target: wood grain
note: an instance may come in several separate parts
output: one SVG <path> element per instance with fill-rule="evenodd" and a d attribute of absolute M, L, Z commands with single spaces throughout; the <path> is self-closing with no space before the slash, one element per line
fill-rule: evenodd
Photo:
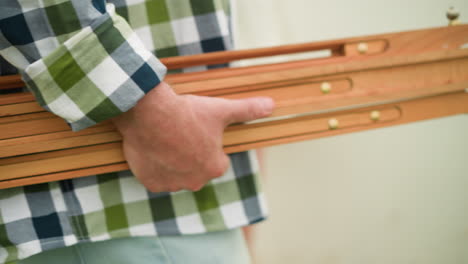
<path fill-rule="evenodd" d="M 117 142 L 122 140 L 121 136 L 118 132 L 114 131 L 99 133 L 87 135 L 58 138 L 27 143 L 17 144 L 6 146 L 1 147 L 0 152 L 0 158 L 30 154 L 49 151 L 53 150 L 64 149 L 93 145 L 112 142 Z"/>
<path fill-rule="evenodd" d="M 98 151 L 87 153 L 87 152 L 58 157 L 38 160 L 21 163 L 14 163 L 0 166 L 0 180 L 5 180 L 24 177 L 28 176 L 45 174 L 70 170 L 83 168 L 84 167 L 92 167 L 111 164 L 125 161 L 124 157 L 119 146 L 111 149 Z"/>
<path fill-rule="evenodd" d="M 331 57 L 249 67 L 211 70 L 204 72 L 167 75 L 166 81 L 180 94 L 194 94 L 235 99 L 259 96 L 270 96 L 275 100 L 277 107 L 272 118 L 253 123 L 233 125 L 226 129 L 223 142 L 225 152 L 230 153 L 256 148 L 403 124 L 423 120 L 468 112 L 468 96 L 464 91 L 468 86 L 468 50 L 458 49 L 462 45 L 468 43 L 468 26 L 448 27 L 337 40 L 240 51 L 217 52 L 206 54 L 162 59 L 170 69 L 200 65 L 224 63 L 242 59 L 327 49 L 331 51 Z M 41 108 L 30 93 L 0 95 L 0 188 L 5 188 L 117 171 L 128 168 L 121 150 L 121 137 L 109 121 L 76 133 L 71 131 L 64 121 Z M 0 89 L 18 88 L 24 85 L 18 76 L 0 77 Z M 321 92 L 321 85 L 326 82 L 332 88 L 328 94 Z M 370 118 L 371 111 L 380 111 L 380 120 L 374 120 Z M 328 124 L 331 118 L 340 124 L 337 129 L 331 129 Z M 357 47 L 364 42 L 368 48 L 366 52 L 360 52 Z"/>
<path fill-rule="evenodd" d="M 45 152 L 38 153 L 27 155 L 16 156 L 3 158 L 0 159 L 0 166 L 21 163 L 25 163 L 32 161 L 44 160 L 54 158 L 62 157 L 70 155 L 74 155 L 82 153 L 86 153 L 98 151 L 102 151 L 112 149 L 121 149 L 121 142 L 117 142 L 115 143 L 108 143 L 89 146 L 71 148 Z"/>
<path fill-rule="evenodd" d="M 318 115 L 312 115 L 256 124 L 234 126 L 227 130 L 225 136 L 225 151 L 229 153 L 241 151 L 257 147 L 261 147 L 287 143 L 316 138 L 330 136 L 396 125 L 461 113 L 468 113 L 468 94 L 461 92 L 448 94 L 384 105 L 341 111 Z M 8 175 L 0 178 L 7 181 L 5 186 L 11 187 L 17 184 L 25 184 L 36 183 L 50 180 L 50 175 L 60 175 L 62 179 L 83 176 L 82 172 L 100 171 L 99 165 L 111 167 L 104 168 L 101 172 L 110 172 L 113 164 L 119 169 L 128 168 L 121 164 L 123 160 L 119 144 L 108 144 L 106 148 L 89 148 L 85 151 L 74 152 L 46 157 L 29 161 L 24 159 L 16 162 L 0 165 L 0 175 Z M 327 121 L 331 118 L 335 118 L 340 121 L 340 128 L 331 130 L 327 126 Z M 370 112 L 376 110 L 381 111 L 382 117 L 381 121 L 372 121 L 369 116 Z M 25 178 L 39 174 L 39 178 Z M 11 179 L 22 178 L 16 183 Z M 4 183 L 0 181 L 0 189 Z"/>
<path fill-rule="evenodd" d="M 445 27 L 394 33 L 358 37 L 335 40 L 310 43 L 286 45 L 278 47 L 268 48 L 262 48 L 246 50 L 221 52 L 214 52 L 206 54 L 174 57 L 162 59 L 163 63 L 170 69 L 182 68 L 199 65 L 205 65 L 226 63 L 238 60 L 296 53 L 321 50 L 331 50 L 334 58 L 341 54 L 345 55 L 344 49 L 345 45 L 370 42 L 388 43 L 388 47 L 380 48 L 382 55 L 387 55 L 429 52 L 429 51 L 440 50 L 457 49 L 459 46 L 468 42 L 468 25 L 461 25 L 456 27 Z M 372 50 L 369 56 L 377 53 Z M 359 54 L 361 56 L 368 56 L 365 54 Z M 358 54 L 352 53 L 355 57 Z"/>
<path fill-rule="evenodd" d="M 309 132 L 304 132 L 305 129 L 294 135 L 284 136 L 278 135 L 278 137 L 273 136 L 267 139 L 260 141 L 253 141 L 250 143 L 244 142 L 241 144 L 225 145 L 224 150 L 228 153 L 233 153 L 246 150 L 295 142 L 314 139 L 324 137 L 334 136 L 373 129 L 410 123 L 430 119 L 465 113 L 468 113 L 468 94 L 464 92 L 457 92 L 448 94 L 406 101 L 395 104 L 395 103 L 344 111 L 311 116 L 311 120 L 322 119 L 319 130 L 315 128 Z M 325 126 L 324 121 L 330 118 L 340 118 L 340 115 L 349 113 L 360 112 L 370 113 L 371 111 L 385 109 L 389 107 L 394 107 L 401 111 L 402 116 L 390 122 L 374 122 L 364 126 L 360 125 L 346 127 L 333 130 L 322 130 Z M 257 134 L 256 128 L 269 131 L 274 129 L 269 129 L 262 126 L 257 126 L 250 127 L 248 125 L 244 128 L 249 130 L 249 135 L 244 135 L 247 137 L 253 134 Z M 239 127 L 226 131 L 232 133 L 241 133 Z M 293 118 L 286 121 L 294 124 L 295 119 Z M 236 134 L 230 134 L 229 137 L 236 138 Z M 299 117 L 302 122 L 303 117 Z M 287 133 L 293 133 L 293 130 Z M 275 125 L 283 125 L 281 123 Z"/>
<path fill-rule="evenodd" d="M 0 81 L 0 90 L 2 89 L 6 89 L 19 88 L 24 86 L 20 76 L 18 75 L 10 75 L 6 76 L 1 76 Z"/>
<path fill-rule="evenodd" d="M 17 178 L 9 180 L 4 180 L 0 181 L 0 189 L 3 189 L 15 187 L 56 181 L 76 178 L 88 176 L 92 175 L 108 173 L 126 170 L 130 169 L 129 168 L 127 163 L 118 163 L 114 164 L 106 165 L 96 167 L 86 168 L 81 168 L 81 169 L 52 173 L 44 175 L 35 175 L 31 177 Z"/>

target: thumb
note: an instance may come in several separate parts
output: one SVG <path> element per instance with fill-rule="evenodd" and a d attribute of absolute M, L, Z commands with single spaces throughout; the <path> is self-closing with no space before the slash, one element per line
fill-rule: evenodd
<path fill-rule="evenodd" d="M 226 100 L 224 107 L 225 113 L 224 117 L 225 125 L 250 121 L 266 117 L 272 114 L 274 107 L 274 102 L 271 98 L 267 97 L 253 97 L 255 98 L 240 99 L 230 100 Z"/>

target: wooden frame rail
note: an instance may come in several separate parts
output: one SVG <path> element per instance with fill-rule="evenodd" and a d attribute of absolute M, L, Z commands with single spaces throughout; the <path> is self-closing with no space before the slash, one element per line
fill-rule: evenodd
<path fill-rule="evenodd" d="M 464 93 L 468 85 L 468 50 L 459 48 L 468 42 L 468 25 L 457 26 L 329 41 L 241 51 L 232 51 L 163 59 L 170 69 L 199 65 L 223 63 L 241 59 L 327 49 L 331 51 L 330 57 L 240 68 L 227 68 L 195 73 L 171 74 L 166 79 L 177 92 L 228 98 L 244 98 L 254 96 L 271 96 L 278 106 L 271 118 L 252 123 L 229 126 L 224 133 L 224 150 L 230 153 L 256 148 L 395 125 L 468 112 L 468 94 Z M 0 95 L 0 188 L 6 188 L 128 169 L 121 151 L 121 136 L 108 121 L 79 132 L 71 132 L 69 128 L 61 119 L 43 110 L 28 92 Z M 24 86 L 18 76 L 0 77 L 0 89 L 10 89 Z"/>

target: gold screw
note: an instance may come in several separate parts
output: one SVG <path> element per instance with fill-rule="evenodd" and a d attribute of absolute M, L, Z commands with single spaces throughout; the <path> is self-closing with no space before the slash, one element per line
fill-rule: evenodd
<path fill-rule="evenodd" d="M 372 111 L 370 114 L 370 119 L 374 121 L 379 121 L 380 119 L 380 111 L 374 110 L 376 111 Z"/>
<path fill-rule="evenodd" d="M 328 124 L 329 128 L 333 130 L 333 129 L 337 129 L 339 126 L 339 121 L 337 119 L 333 118 L 331 119 L 329 119 Z"/>
<path fill-rule="evenodd" d="M 322 82 L 321 87 L 321 89 L 320 87 L 322 93 L 324 94 L 328 94 L 331 90 L 331 84 L 328 82 Z"/>
<path fill-rule="evenodd" d="M 357 49 L 360 54 L 364 54 L 367 53 L 368 49 L 368 44 L 363 42 L 362 42 L 357 45 Z"/>

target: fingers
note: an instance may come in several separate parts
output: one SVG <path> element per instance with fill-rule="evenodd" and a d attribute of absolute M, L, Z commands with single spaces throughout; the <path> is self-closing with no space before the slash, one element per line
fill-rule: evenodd
<path fill-rule="evenodd" d="M 230 164 L 230 159 L 224 152 L 220 151 L 220 154 L 215 156 L 201 166 L 201 169 L 182 173 L 172 170 L 159 166 L 152 166 L 151 173 L 142 176 L 138 174 L 136 174 L 145 187 L 152 192 L 174 192 L 182 190 L 197 191 L 201 189 L 211 180 L 223 176 L 229 168 Z"/>
<path fill-rule="evenodd" d="M 207 161 L 203 166 L 202 170 L 192 174 L 190 178 L 184 180 L 182 184 L 183 188 L 189 190 L 193 191 L 197 191 L 201 189 L 206 183 L 213 179 L 218 178 L 224 175 L 228 169 L 230 165 L 230 159 L 223 151 L 219 151 L 219 155 L 214 156 Z"/>
<path fill-rule="evenodd" d="M 224 118 L 225 124 L 228 125 L 234 123 L 238 123 L 250 121 L 266 117 L 272 114 L 274 107 L 274 102 L 271 98 L 265 97 L 256 97 L 252 98 L 233 100 L 226 100 L 223 107 L 223 111 L 225 111 Z"/>

